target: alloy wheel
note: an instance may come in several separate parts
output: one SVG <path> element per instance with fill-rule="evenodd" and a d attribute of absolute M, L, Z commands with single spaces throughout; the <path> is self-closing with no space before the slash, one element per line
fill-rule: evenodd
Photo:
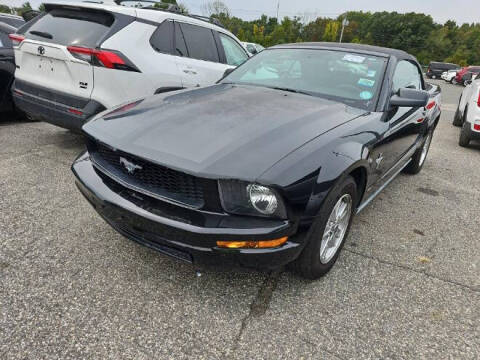
<path fill-rule="evenodd" d="M 431 146 L 432 135 L 433 134 L 429 133 L 426 139 L 422 148 L 419 165 L 422 166 L 426 159 L 429 150 L 430 144 Z"/>
<path fill-rule="evenodd" d="M 350 194 L 344 194 L 337 202 L 330 215 L 322 237 L 320 248 L 320 261 L 322 264 L 326 264 L 334 257 L 343 241 L 348 228 L 352 211 L 353 201 Z"/>

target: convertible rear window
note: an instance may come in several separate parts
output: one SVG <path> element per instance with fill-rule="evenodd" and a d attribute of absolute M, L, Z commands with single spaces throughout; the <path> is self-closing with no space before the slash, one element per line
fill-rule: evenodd
<path fill-rule="evenodd" d="M 370 110 L 374 107 L 383 78 L 384 70 L 387 62 L 387 58 L 343 51 L 317 49 L 269 49 L 258 54 L 227 76 L 222 82 L 244 84 L 291 90 L 346 103 L 352 106 Z"/>
<path fill-rule="evenodd" d="M 89 47 L 95 47 L 97 43 L 113 24 L 114 18 L 112 14 L 105 12 L 85 10 L 67 9 L 53 9 L 35 22 L 25 33 L 26 37 L 44 42 L 50 42 L 63 45 L 73 45 Z"/>

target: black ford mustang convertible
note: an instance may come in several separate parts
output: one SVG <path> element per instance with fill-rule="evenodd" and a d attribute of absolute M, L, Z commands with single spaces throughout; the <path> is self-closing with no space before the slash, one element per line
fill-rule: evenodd
<path fill-rule="evenodd" d="M 293 268 L 305 277 L 314 279 L 324 275 L 333 266 L 346 239 L 354 215 L 365 207 L 399 172 L 418 173 L 424 164 L 440 111 L 433 101 L 439 97 L 439 88 L 424 83 L 419 65 L 415 58 L 402 51 L 359 45 L 311 43 L 275 46 L 255 56 L 210 87 L 152 96 L 105 111 L 84 125 L 88 151 L 80 155 L 72 166 L 78 188 L 104 219 L 124 236 L 169 255 L 188 262 L 238 265 L 260 268 L 273 268 L 292 263 Z"/>

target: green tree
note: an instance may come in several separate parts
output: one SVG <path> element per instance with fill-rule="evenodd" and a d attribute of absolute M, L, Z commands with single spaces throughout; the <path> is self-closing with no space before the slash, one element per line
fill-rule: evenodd
<path fill-rule="evenodd" d="M 0 13 L 6 13 L 10 14 L 12 12 L 10 7 L 6 5 L 2 4 L 0 4 Z"/>
<path fill-rule="evenodd" d="M 15 12 L 19 15 L 21 16 L 27 11 L 31 11 L 32 9 L 32 8 L 29 2 L 24 2 L 21 7 L 15 8 Z"/>
<path fill-rule="evenodd" d="M 329 42 L 333 42 L 337 41 L 338 35 L 339 30 L 340 26 L 339 22 L 335 21 L 329 21 L 326 25 L 323 35 L 322 39 L 325 41 Z"/>

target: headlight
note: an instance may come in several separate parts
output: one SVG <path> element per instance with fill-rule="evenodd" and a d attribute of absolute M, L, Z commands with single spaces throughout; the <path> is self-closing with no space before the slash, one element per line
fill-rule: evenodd
<path fill-rule="evenodd" d="M 278 207 L 278 202 L 277 197 L 272 190 L 267 187 L 255 184 L 250 184 L 247 186 L 247 190 L 249 197 L 250 203 L 257 211 L 265 215 L 270 215 L 274 214 Z"/>
<path fill-rule="evenodd" d="M 229 180 L 221 180 L 219 183 L 221 201 L 224 210 L 230 213 L 242 215 L 249 215 L 269 217 L 285 219 L 287 217 L 285 206 L 279 194 L 273 189 L 262 185 L 249 183 L 241 181 Z"/>

